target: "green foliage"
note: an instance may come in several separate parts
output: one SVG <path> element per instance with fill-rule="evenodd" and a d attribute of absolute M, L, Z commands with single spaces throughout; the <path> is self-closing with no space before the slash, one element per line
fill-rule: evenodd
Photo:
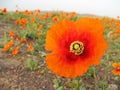
<path fill-rule="evenodd" d="M 4 40 L 3 44 L 5 45 L 9 40 L 6 33 L 4 33 L 4 37 L 3 40 Z"/>
<path fill-rule="evenodd" d="M 58 83 L 60 82 L 56 79 L 54 79 L 53 82 L 57 89 L 58 90 L 64 90 L 63 85 L 62 87 L 61 83 Z"/>
<path fill-rule="evenodd" d="M 0 13 L 1 16 L 5 14 L 1 12 Z"/>
<path fill-rule="evenodd" d="M 57 79 L 54 79 L 53 82 L 56 87 L 59 87 L 59 83 Z"/>
<path fill-rule="evenodd" d="M 8 41 L 7 34 L 5 32 L 3 38 L 0 38 L 0 48 L 3 48 L 4 46 Z"/>
<path fill-rule="evenodd" d="M 95 67 L 90 67 L 87 73 L 86 74 L 90 76 L 94 77 L 94 73 L 96 69 Z"/>
<path fill-rule="evenodd" d="M 64 90 L 63 86 L 61 86 L 56 89 L 58 90 Z"/>
<path fill-rule="evenodd" d="M 27 68 L 31 70 L 36 70 L 38 67 L 38 62 L 34 59 L 28 59 L 27 62 Z"/>
<path fill-rule="evenodd" d="M 26 35 L 26 38 L 30 40 L 33 40 L 38 39 L 37 33 L 39 33 L 35 30 L 33 30 L 29 31 Z"/>
<path fill-rule="evenodd" d="M 84 87 L 83 86 L 81 77 L 77 77 L 77 78 L 71 80 L 71 82 L 69 82 L 69 86 L 74 90 L 84 90 Z"/>
<path fill-rule="evenodd" d="M 79 17 L 77 16 L 73 18 L 70 19 L 74 21 L 80 20 L 79 19 Z"/>
<path fill-rule="evenodd" d="M 18 19 L 25 18 L 29 17 L 25 14 L 21 14 L 17 13 L 12 13 L 12 19 L 17 20 Z"/>
<path fill-rule="evenodd" d="M 107 86 L 108 85 L 106 81 L 100 81 L 99 83 L 98 81 L 98 85 L 102 90 L 106 90 L 105 89 Z"/>
<path fill-rule="evenodd" d="M 3 48 L 4 46 L 3 41 L 4 40 L 0 39 L 0 48 Z"/>
<path fill-rule="evenodd" d="M 19 35 L 21 39 L 26 39 L 26 36 L 28 32 L 25 30 L 23 31 L 18 33 L 18 35 Z"/>

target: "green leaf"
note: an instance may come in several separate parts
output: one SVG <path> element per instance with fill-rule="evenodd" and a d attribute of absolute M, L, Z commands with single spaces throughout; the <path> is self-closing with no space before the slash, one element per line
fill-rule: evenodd
<path fill-rule="evenodd" d="M 63 86 L 61 86 L 56 89 L 58 90 L 64 90 Z"/>
<path fill-rule="evenodd" d="M 59 83 L 57 79 L 54 79 L 53 82 L 56 86 L 57 87 L 59 87 Z"/>
<path fill-rule="evenodd" d="M 32 59 L 28 59 L 27 62 L 27 68 L 31 69 L 29 70 L 34 70 L 38 68 L 38 62 L 36 60 Z"/>

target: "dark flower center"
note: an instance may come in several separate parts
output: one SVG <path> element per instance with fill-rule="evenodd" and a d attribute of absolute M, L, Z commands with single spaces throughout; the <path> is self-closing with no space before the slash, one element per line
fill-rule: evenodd
<path fill-rule="evenodd" d="M 76 55 L 79 55 L 83 53 L 84 47 L 83 43 L 79 41 L 75 41 L 71 43 L 70 46 L 70 52 L 72 52 Z"/>

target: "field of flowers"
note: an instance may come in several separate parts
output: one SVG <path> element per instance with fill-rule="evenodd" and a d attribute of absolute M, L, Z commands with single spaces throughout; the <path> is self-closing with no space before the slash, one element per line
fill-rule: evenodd
<path fill-rule="evenodd" d="M 39 10 L 31 11 L 26 10 L 22 11 L 16 10 L 16 12 L 8 12 L 6 8 L 2 8 L 4 9 L 0 9 L 0 90 L 120 90 L 120 18 L 118 15 L 117 19 L 106 17 L 100 17 L 93 15 L 81 15 L 74 12 L 61 12 L 57 11 L 47 12 Z M 58 51 L 61 52 L 62 47 L 63 44 L 60 43 L 61 48 L 58 48 L 50 36 L 52 35 L 58 43 L 64 41 L 64 40 L 60 41 L 59 37 L 64 33 L 69 32 L 66 30 L 69 26 L 74 27 L 74 23 L 77 28 L 86 27 L 90 24 L 84 23 L 82 26 L 81 21 L 84 20 L 83 22 L 92 21 L 93 25 L 90 23 L 91 28 L 96 29 L 92 32 L 96 38 L 92 38 L 90 43 L 93 42 L 97 42 L 97 49 L 95 61 L 96 60 L 101 57 L 99 66 L 93 59 L 93 65 L 90 64 L 90 62 L 84 66 L 81 65 L 82 71 L 81 69 L 80 73 L 78 68 L 76 72 L 72 71 L 67 71 L 62 64 L 57 65 L 56 60 L 50 61 L 49 58 L 57 59 L 59 57 Z M 75 48 L 70 51 L 76 55 L 83 53 L 83 51 L 79 51 L 84 49 L 83 44 L 80 42 L 76 41 L 77 43 Z M 50 51 L 48 50 L 53 50 L 58 56 L 49 56 Z M 103 27 L 103 37 L 99 35 L 102 31 L 98 30 L 100 32 L 94 31 L 100 29 L 102 24 Z M 74 34 L 68 34 L 73 37 L 75 32 L 70 31 Z M 66 39 L 67 34 L 65 34 L 62 39 Z M 70 54 L 69 57 L 72 58 L 77 58 L 75 57 Z M 96 26 L 99 21 L 101 25 Z M 64 56 L 65 52 L 59 54 Z M 92 52 L 93 49 L 89 49 L 91 50 L 87 52 Z M 83 59 L 87 57 L 84 54 Z M 88 48 L 92 48 L 92 46 L 88 46 Z M 68 63 L 72 63 L 75 61 L 71 61 Z M 77 47 L 77 44 L 82 46 Z M 90 37 L 84 36 L 88 39 Z M 105 38 L 105 41 L 101 39 Z M 62 69 L 64 71 L 58 71 Z M 46 62 L 46 57 L 47 59 L 47 65 Z M 77 51 L 78 48 L 81 49 Z M 89 63 L 90 67 L 88 69 Z M 59 27 L 64 26 L 66 27 Z M 60 66 L 61 68 L 57 67 Z M 58 34 L 58 38 L 57 35 L 55 35 Z M 73 66 L 67 66 L 72 67 Z M 70 48 L 71 50 L 71 45 Z M 86 48 L 84 51 L 85 52 Z"/>

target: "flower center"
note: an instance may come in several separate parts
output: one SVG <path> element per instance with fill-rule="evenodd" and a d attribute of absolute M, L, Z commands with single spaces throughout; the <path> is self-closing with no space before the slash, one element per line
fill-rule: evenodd
<path fill-rule="evenodd" d="M 83 43 L 79 41 L 75 41 L 71 43 L 70 48 L 70 52 L 72 52 L 76 55 L 79 55 L 83 53 L 84 47 Z"/>

